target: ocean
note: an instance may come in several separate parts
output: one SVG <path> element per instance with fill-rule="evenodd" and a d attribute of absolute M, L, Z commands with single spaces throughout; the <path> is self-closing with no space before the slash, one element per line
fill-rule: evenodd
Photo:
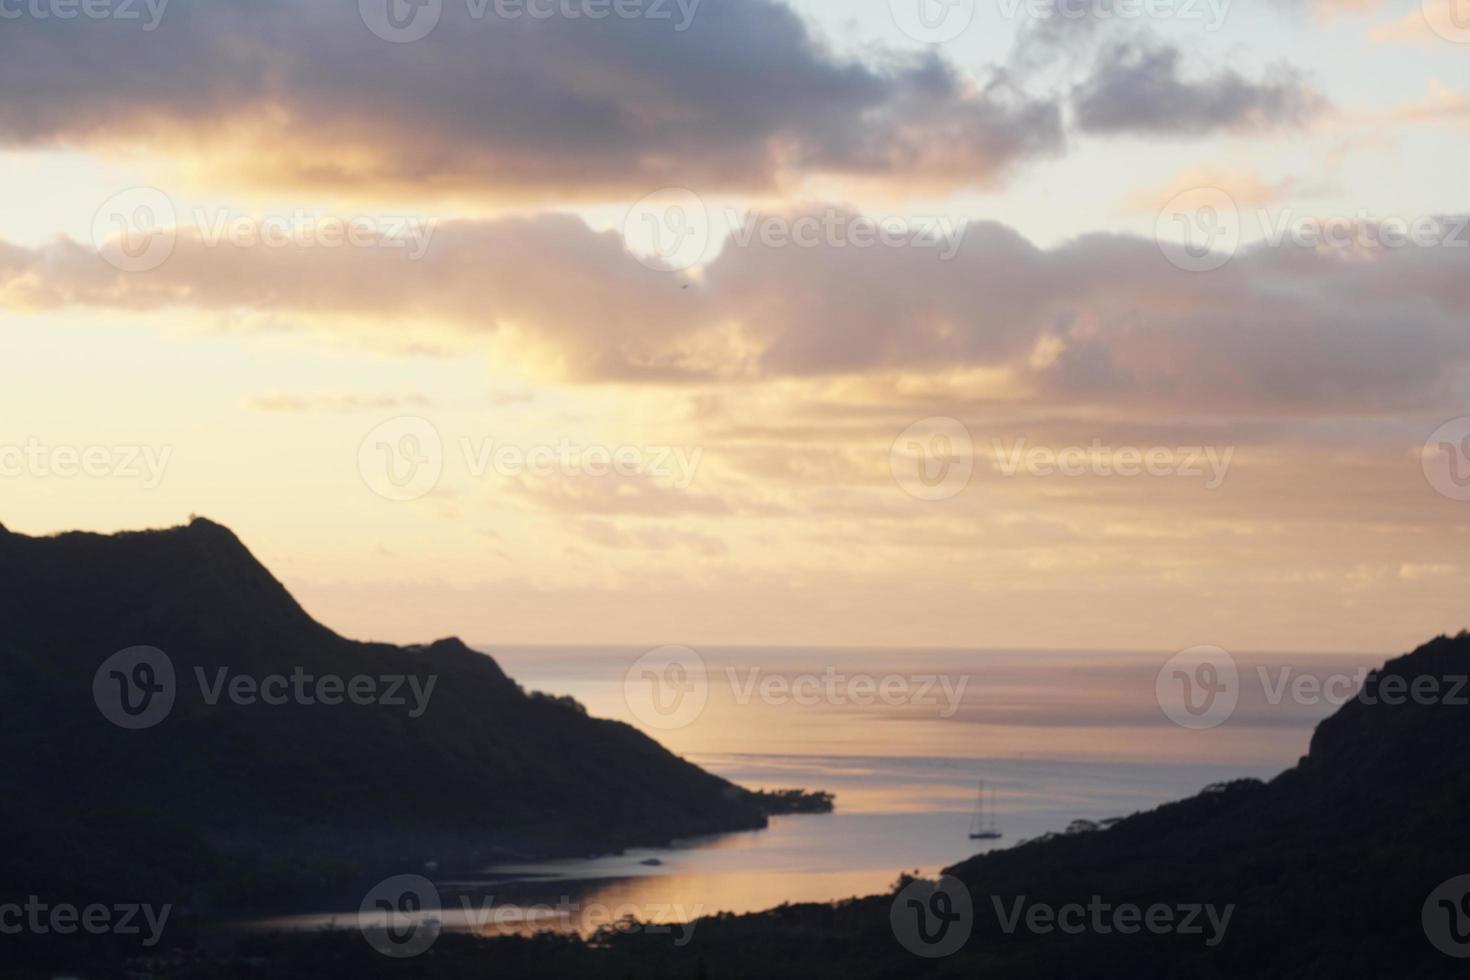
<path fill-rule="evenodd" d="M 1064 830 L 1074 821 L 1122 816 L 1197 792 L 1210 783 L 1245 777 L 1270 779 L 1307 751 L 1312 727 L 1351 693 L 1383 655 L 1307 653 L 1141 652 L 720 648 L 506 648 L 477 644 L 527 689 L 576 698 L 593 715 L 627 721 L 697 764 L 748 788 L 827 790 L 835 795 L 834 813 L 774 817 L 766 830 L 691 839 L 614 856 L 489 867 L 468 878 L 435 881 L 443 906 L 435 913 L 445 928 L 497 933 L 555 929 L 588 932 L 630 916 L 645 922 L 684 922 L 703 915 L 760 911 L 787 902 L 831 901 L 885 891 L 902 873 L 930 875 L 977 852 Z M 993 791 L 998 840 L 970 840 L 968 834 L 980 781 Z M 356 908 L 266 921 L 275 928 L 356 927 Z M 1233 707 L 1181 714 L 1170 691 L 1197 698 L 1192 683 L 1217 686 Z M 654 687 L 662 677 L 679 690 L 673 696 Z"/>

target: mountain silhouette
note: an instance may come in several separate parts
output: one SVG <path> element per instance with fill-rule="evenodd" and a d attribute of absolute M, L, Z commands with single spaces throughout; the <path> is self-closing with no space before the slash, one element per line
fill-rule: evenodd
<path fill-rule="evenodd" d="M 4 751 L 0 896 L 63 892 L 75 900 L 127 886 L 137 902 L 157 893 L 204 904 L 279 903 L 292 892 L 435 863 L 440 869 L 476 868 L 502 856 L 582 855 L 695 834 L 763 827 L 764 800 L 675 756 L 627 724 L 591 718 L 572 699 L 526 693 L 487 656 L 452 638 L 409 647 L 349 641 L 312 619 L 227 528 L 198 518 L 182 528 L 105 536 L 81 532 L 33 538 L 0 530 L 0 652 L 7 682 L 0 689 L 0 746 Z M 173 669 L 177 697 L 167 715 L 150 727 L 129 730 L 110 721 L 94 697 L 94 679 L 113 653 L 142 645 L 160 650 Z M 396 676 L 403 705 L 235 702 L 229 692 L 236 679 L 299 675 L 373 678 L 381 695 Z M 99 680 L 106 693 L 132 675 L 121 669 Z M 414 683 L 422 694 L 431 682 L 425 708 L 415 717 Z"/>
<path fill-rule="evenodd" d="M 0 530 L 0 652 L 7 669 L 0 691 L 1 807 L 0 902 L 56 893 L 73 900 L 172 901 L 187 914 L 260 902 L 279 908 L 299 891 L 422 866 L 474 867 L 499 855 L 585 852 L 764 824 L 766 801 L 679 759 L 626 725 L 588 718 L 573 701 L 524 693 L 491 659 L 452 639 L 411 647 L 347 641 L 314 622 L 226 528 L 201 520 L 170 531 L 32 538 Z M 155 976 L 475 977 L 862 978 L 1363 978 L 1464 976 L 1470 946 L 1470 870 L 1470 634 L 1438 638 L 1370 673 L 1361 692 L 1318 726 L 1300 763 L 1270 781 L 1240 780 L 1100 826 L 1080 821 L 1070 830 L 974 857 L 945 870 L 970 908 L 904 901 L 919 884 L 900 876 L 893 894 L 700 919 L 681 946 L 663 932 L 610 928 L 593 937 L 484 938 L 446 931 L 409 973 L 350 933 L 252 936 L 229 948 L 185 947 L 146 967 Z M 188 677 L 221 669 L 258 675 L 293 671 L 438 679 L 430 709 L 417 716 L 381 705 L 209 705 Z M 110 655 L 143 644 L 165 651 L 179 679 L 176 704 L 158 724 L 133 731 L 107 720 L 92 685 Z M 1097 905 L 1225 912 L 1214 934 L 1199 915 L 1195 930 L 1036 929 L 1021 912 Z M 964 940 L 945 956 L 918 956 L 903 919 L 911 908 L 935 913 L 919 930 L 939 936 L 963 918 Z M 32 937 L 7 938 L 11 954 L 58 967 Z M 1179 729 L 1171 737 L 1208 740 L 1212 733 Z"/>
<path fill-rule="evenodd" d="M 1466 829 L 1470 811 L 1470 685 L 1470 633 L 1436 639 L 1370 675 L 1360 695 L 1319 725 L 1300 763 L 1269 782 L 1246 780 L 1210 786 L 1196 796 L 1098 826 L 1082 822 L 1070 831 L 969 858 L 944 872 L 961 883 L 971 910 L 961 917 L 956 904 L 905 903 L 912 880 L 901 876 L 894 893 L 832 904 L 788 905 L 758 914 L 701 918 L 678 949 L 665 936 L 609 929 L 585 943 L 560 937 L 490 940 L 446 933 L 434 948 L 435 977 L 470 977 L 494 963 L 496 976 L 766 978 L 1061 978 L 1087 980 L 1464 977 L 1470 953 L 1470 877 L 1470 851 Z M 1094 904 L 1175 910 L 1177 930 L 1149 930 L 1133 919 L 1133 932 L 1031 928 L 1015 911 Z M 326 976 L 383 977 L 399 975 L 346 938 L 280 936 L 258 942 L 249 951 L 274 963 L 313 962 L 328 947 L 343 957 Z M 947 916 L 969 929 L 956 951 L 929 959 L 916 954 L 903 915 L 931 913 L 918 928 L 940 937 Z M 1209 906 L 1229 921 L 1215 930 L 1202 910 L 1186 923 L 1189 908 Z M 1179 730 L 1175 738 L 1208 738 L 1210 733 Z"/>

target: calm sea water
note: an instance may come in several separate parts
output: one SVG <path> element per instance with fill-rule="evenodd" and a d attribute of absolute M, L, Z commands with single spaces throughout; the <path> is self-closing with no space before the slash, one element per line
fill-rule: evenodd
<path fill-rule="evenodd" d="M 568 929 L 587 931 L 628 914 L 650 922 L 684 922 L 704 914 L 763 910 L 787 902 L 826 901 L 881 892 L 903 872 L 930 874 L 982 850 L 1065 828 L 1073 820 L 1121 816 L 1196 792 L 1211 782 L 1247 776 L 1270 778 L 1306 752 L 1312 726 L 1337 706 L 1298 679 L 1355 678 L 1383 656 L 1308 654 L 1238 656 L 1240 703 L 1227 722 L 1207 730 L 1187 730 L 1167 720 L 1156 699 L 1155 680 L 1170 654 L 947 650 L 790 650 L 715 648 L 699 650 L 708 678 L 708 702 L 695 720 L 675 730 L 644 729 L 670 749 L 745 787 L 826 789 L 836 795 L 836 813 L 775 818 L 767 830 L 677 841 L 673 846 L 601 858 L 491 867 L 467 880 L 439 880 L 444 928 L 493 932 Z M 482 648 L 528 689 L 575 696 L 595 715 L 642 724 L 625 693 L 625 677 L 644 649 Z M 967 835 L 980 779 L 996 792 L 997 841 L 970 841 Z M 270 920 L 272 928 L 356 927 L 357 909 Z M 855 705 L 853 678 L 872 678 L 912 697 Z M 822 692 L 815 698 L 781 696 L 794 689 Z"/>

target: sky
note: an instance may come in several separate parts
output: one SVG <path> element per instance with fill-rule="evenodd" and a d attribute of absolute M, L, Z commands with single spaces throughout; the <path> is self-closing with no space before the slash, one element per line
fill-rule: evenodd
<path fill-rule="evenodd" d="M 230 526 L 317 618 L 350 637 L 412 643 L 452 634 L 500 644 L 745 645 L 1396 651 L 1470 624 L 1470 204 L 1470 16 L 1452 0 L 803 0 L 251 0 L 0 0 L 0 523 L 23 534 L 166 527 L 200 514 Z"/>

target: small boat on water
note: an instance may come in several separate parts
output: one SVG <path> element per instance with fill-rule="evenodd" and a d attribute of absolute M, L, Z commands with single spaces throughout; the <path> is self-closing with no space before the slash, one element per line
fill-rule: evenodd
<path fill-rule="evenodd" d="M 1003 836 L 995 824 L 994 793 L 993 788 L 987 801 L 985 783 L 980 781 L 976 807 L 971 824 L 969 838 L 973 840 L 989 840 L 998 839 Z"/>

